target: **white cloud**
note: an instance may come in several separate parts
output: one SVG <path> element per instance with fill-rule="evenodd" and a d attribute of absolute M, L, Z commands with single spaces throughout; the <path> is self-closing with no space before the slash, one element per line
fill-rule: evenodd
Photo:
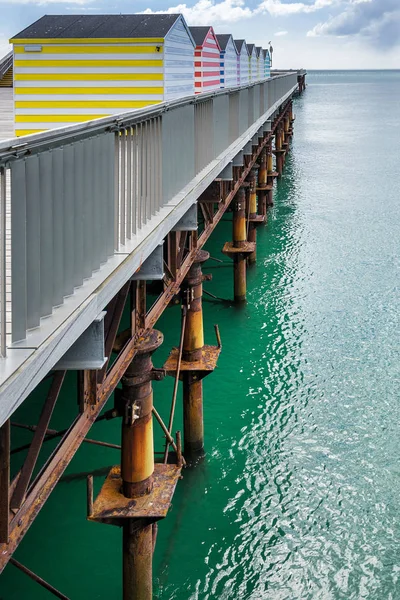
<path fill-rule="evenodd" d="M 277 37 L 286 36 L 288 33 L 288 31 L 279 31 L 273 34 L 275 35 L 273 36 Z"/>
<path fill-rule="evenodd" d="M 43 6 L 51 4 L 55 4 L 84 5 L 93 2 L 93 0 L 12 0 L 12 5 L 21 4 L 30 4 L 38 6 Z"/>
<path fill-rule="evenodd" d="M 244 0 L 223 0 L 220 2 L 215 2 L 212 0 L 200 0 L 190 8 L 185 4 L 181 4 L 171 7 L 166 10 L 154 11 L 146 8 L 145 13 L 182 13 L 190 25 L 206 25 L 227 22 L 234 22 L 243 19 L 251 18 L 254 14 L 252 10 L 246 6 Z"/>
<path fill-rule="evenodd" d="M 185 4 L 179 4 L 164 10 L 154 11 L 148 7 L 144 12 L 148 14 L 157 13 L 182 13 L 190 25 L 203 25 L 235 22 L 253 17 L 259 14 L 268 13 L 274 17 L 287 16 L 302 13 L 311 13 L 338 3 L 343 0 L 314 0 L 313 4 L 306 4 L 302 2 L 282 3 L 282 0 L 264 0 L 253 10 L 246 5 L 244 0 L 223 0 L 219 1 L 211 0 L 200 0 L 192 6 Z M 354 0 L 357 2 L 370 0 Z"/>
<path fill-rule="evenodd" d="M 358 37 L 363 38 L 377 47 L 388 49 L 400 45 L 400 9 L 398 0 L 351 0 L 340 14 L 330 18 L 329 20 L 323 23 L 318 23 L 314 28 L 307 32 L 307 37 L 319 37 L 324 36 L 345 37 L 349 38 L 354 37 Z"/>
<path fill-rule="evenodd" d="M 306 4 L 302 2 L 286 3 L 282 3 L 281 0 L 263 0 L 256 11 L 261 12 L 267 11 L 271 16 L 275 17 L 288 16 L 301 13 L 311 13 L 338 3 L 341 0 L 315 0 L 313 4 Z"/>

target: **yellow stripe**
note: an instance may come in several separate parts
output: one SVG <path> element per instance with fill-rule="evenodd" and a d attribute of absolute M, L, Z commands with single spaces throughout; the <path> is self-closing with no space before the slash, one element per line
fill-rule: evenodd
<path fill-rule="evenodd" d="M 139 43 L 162 43 L 165 38 L 70 38 L 66 38 L 30 39 L 18 39 L 12 38 L 8 41 L 16 46 L 19 44 L 62 44 L 102 44 L 111 43 L 116 44 Z"/>
<path fill-rule="evenodd" d="M 159 103 L 162 101 L 154 100 L 139 100 L 135 101 L 15 101 L 15 108 L 30 108 L 34 109 L 51 108 L 110 108 L 141 108 L 150 105 L 154 105 Z"/>
<path fill-rule="evenodd" d="M 15 130 L 15 136 L 18 137 L 19 137 L 36 133 L 39 133 L 47 130 L 42 129 L 33 129 L 31 130 Z"/>
<path fill-rule="evenodd" d="M 134 95 L 143 94 L 163 94 L 163 87 L 76 87 L 39 87 L 41 88 L 33 87 L 21 88 L 19 87 L 14 89 L 15 96 L 24 95 L 30 95 L 39 94 L 44 95 L 48 94 L 57 95 L 65 95 L 76 94 L 85 95 L 89 94 L 91 95 L 106 94 L 110 95 L 125 94 L 130 94 Z"/>
<path fill-rule="evenodd" d="M 68 47 L 66 46 L 50 47 L 47 45 L 42 47 L 41 54 L 95 54 L 118 53 L 122 54 L 126 53 L 135 54 L 153 53 L 162 54 L 162 47 L 158 46 L 119 46 L 115 45 L 111 46 L 92 46 L 87 44 L 80 46 L 72 46 Z M 14 50 L 15 54 L 26 54 L 31 55 L 34 53 L 27 51 L 26 53 L 24 46 L 16 46 Z"/>
<path fill-rule="evenodd" d="M 47 73 L 39 74 L 35 73 L 29 74 L 20 74 L 16 73 L 14 76 L 14 80 L 19 81 L 52 81 L 56 80 L 61 81 L 75 81 L 112 80 L 121 81 L 128 80 L 132 80 L 136 81 L 140 80 L 147 81 L 145 80 L 162 81 L 163 79 L 163 73 L 138 73 L 134 74 L 128 73 L 100 73 L 96 74 L 76 73 L 65 73 L 51 74 Z"/>
<path fill-rule="evenodd" d="M 163 67 L 163 60 L 80 60 L 34 60 L 30 61 L 20 60 L 15 60 L 14 65 L 17 67 L 94 67 L 154 67 Z"/>
<path fill-rule="evenodd" d="M 108 114 L 100 115 L 90 115 L 86 114 L 82 115 L 78 114 L 70 115 L 58 115 L 15 115 L 15 123 L 22 123 L 45 122 L 79 122 L 92 120 L 101 118 L 109 115 Z"/>

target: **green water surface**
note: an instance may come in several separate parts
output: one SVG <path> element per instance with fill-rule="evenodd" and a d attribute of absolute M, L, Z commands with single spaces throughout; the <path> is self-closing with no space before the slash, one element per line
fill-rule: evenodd
<path fill-rule="evenodd" d="M 218 370 L 204 382 L 206 457 L 198 466 L 186 471 L 176 491 L 168 518 L 160 524 L 154 563 L 155 598 L 162 600 L 315 600 L 396 600 L 400 598 L 400 527 L 398 506 L 400 497 L 399 306 L 400 72 L 316 72 L 309 74 L 307 91 L 296 103 L 295 137 L 283 178 L 278 185 L 267 227 L 259 229 L 257 265 L 248 272 L 248 304 L 239 310 L 229 300 L 232 296 L 232 265 L 220 252 L 224 242 L 232 238 L 228 214 L 206 247 L 214 257 L 224 260 L 224 265 L 210 260 L 204 269 L 214 277 L 204 288 L 228 302 L 204 299 L 206 343 L 214 343 L 213 323 L 219 323 L 223 344 Z M 99 488 L 109 467 L 120 458 L 115 450 L 83 445 L 15 555 L 72 599 L 119 599 L 121 595 L 121 531 L 85 521 L 85 479 L 88 472 L 95 471 L 95 489 Z M 9 565 L 0 580 L 1 600 L 45 599 L 53 597 Z M 159 367 L 179 338 L 180 307 L 167 309 L 157 326 L 165 334 L 165 343 L 153 359 Z M 51 426 L 65 427 L 75 412 L 75 379 L 71 374 Z M 166 417 L 172 393 L 172 379 L 154 384 L 156 408 Z M 96 423 L 88 436 L 119 443 L 119 422 Z M 41 396 L 38 392 L 18 412 L 15 421 L 36 422 Z M 31 433 L 19 431 L 12 436 L 14 445 L 30 441 Z M 162 434 L 156 429 L 157 450 L 162 448 Z M 181 410 L 177 411 L 176 428 L 181 428 Z"/>

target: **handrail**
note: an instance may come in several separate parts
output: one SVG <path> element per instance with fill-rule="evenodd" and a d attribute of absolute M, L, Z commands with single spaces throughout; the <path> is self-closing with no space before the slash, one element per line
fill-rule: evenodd
<path fill-rule="evenodd" d="M 143 109 L 1 142 L 0 149 L 0 280 L 7 283 L 0 289 L 0 355 L 5 356 L 6 344 L 16 344 L 26 339 L 27 331 L 39 327 L 42 318 L 48 316 L 99 270 L 120 254 L 127 256 L 142 240 L 156 229 L 170 211 L 182 198 L 183 191 L 207 180 L 210 167 L 218 174 L 257 132 L 263 124 L 297 88 L 297 71 L 235 88 L 188 97 Z M 12 261 L 7 265 L 6 255 L 11 255 Z"/>
<path fill-rule="evenodd" d="M 109 131 L 114 131 L 127 126 L 132 126 L 147 119 L 157 117 L 170 110 L 189 105 L 202 103 L 216 97 L 230 95 L 243 90 L 253 88 L 261 83 L 269 83 L 292 75 L 298 71 L 283 73 L 266 79 L 240 86 L 192 95 L 146 107 L 80 123 L 52 129 L 47 131 L 28 135 L 21 138 L 16 137 L 7 139 L 0 142 L 0 164 L 25 154 L 38 151 L 38 147 L 43 150 L 52 148 L 58 145 L 67 143 Z"/>
<path fill-rule="evenodd" d="M 0 81 L 13 64 L 13 53 L 11 50 L 10 52 L 0 59 Z"/>

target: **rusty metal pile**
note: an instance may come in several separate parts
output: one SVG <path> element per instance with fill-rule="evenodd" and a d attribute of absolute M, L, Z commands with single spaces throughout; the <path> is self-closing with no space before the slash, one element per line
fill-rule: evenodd
<path fill-rule="evenodd" d="M 203 230 L 171 231 L 167 237 L 164 255 L 164 275 L 157 299 L 150 309 L 146 310 L 146 280 L 140 279 L 140 269 L 136 281 L 128 282 L 107 306 L 105 321 L 105 354 L 109 358 L 101 370 L 79 371 L 79 412 L 67 431 L 49 430 L 50 419 L 65 378 L 65 371 L 55 371 L 50 374 L 52 382 L 37 425 L 23 425 L 7 421 L 0 431 L 0 573 L 10 561 L 60 598 L 66 597 L 13 559 L 13 554 L 82 443 L 105 444 L 86 437 L 96 420 L 121 418 L 121 461 L 109 473 L 97 498 L 93 500 L 93 479 L 88 477 L 88 520 L 123 527 L 123 586 L 125 599 L 150 599 L 152 595 L 152 560 L 158 521 L 166 517 L 174 491 L 185 466 L 204 452 L 202 379 L 214 371 L 222 348 L 219 332 L 216 327 L 216 345 L 205 345 L 203 332 L 202 283 L 206 277 L 202 272 L 202 266 L 209 256 L 203 247 L 227 210 L 233 211 L 232 241 L 225 242 L 222 251 L 233 260 L 234 300 L 243 303 L 246 298 L 246 272 L 248 264 L 256 260 L 257 228 L 267 223 L 267 210 L 272 204 L 274 181 L 282 176 L 285 160 L 290 148 L 294 119 L 292 103 L 290 98 L 281 107 L 272 122 L 249 143 L 227 173 L 213 183 L 198 200 L 198 209 L 204 220 Z M 182 302 L 182 323 L 179 347 L 173 348 L 162 369 L 153 368 L 152 356 L 163 341 L 163 334 L 154 328 L 160 316 L 177 297 Z M 10 431 L 13 425 L 30 429 L 34 433 L 23 466 L 14 479 L 10 481 L 11 444 Z M 164 423 L 153 405 L 153 383 L 167 375 L 175 377 L 174 390 L 168 424 Z M 155 462 L 153 443 L 153 415 L 162 428 L 166 442 L 163 462 Z M 183 383 L 183 441 L 179 431 L 174 436 L 174 417 L 179 380 Z M 43 443 L 57 437 L 61 439 L 35 477 L 33 475 Z M 121 317 L 128 306 L 130 314 L 130 329 L 120 333 Z M 102 414 L 110 396 L 114 398 L 114 406 Z M 304 82 L 299 82 L 299 92 L 304 88 Z M 122 390 L 116 387 L 121 381 Z"/>

